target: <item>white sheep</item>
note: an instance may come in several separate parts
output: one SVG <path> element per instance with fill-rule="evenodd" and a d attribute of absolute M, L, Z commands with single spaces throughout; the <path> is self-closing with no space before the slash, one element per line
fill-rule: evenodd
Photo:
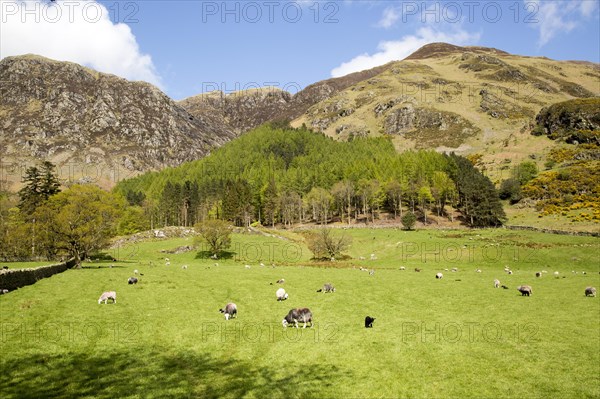
<path fill-rule="evenodd" d="M 497 279 L 495 279 L 494 282 L 494 288 L 499 288 L 501 284 L 499 280 Z"/>
<path fill-rule="evenodd" d="M 405 270 L 407 269 L 403 266 L 401 266 L 399 270 Z"/>
<path fill-rule="evenodd" d="M 441 273 L 437 273 L 435 277 L 437 279 L 441 279 L 443 278 L 443 274 L 440 272 Z"/>
<path fill-rule="evenodd" d="M 288 293 L 286 293 L 285 289 L 281 288 L 280 288 L 276 291 L 276 295 L 277 301 L 282 301 L 288 299 Z"/>
<path fill-rule="evenodd" d="M 100 304 L 104 301 L 105 304 L 107 304 L 108 299 L 112 299 L 114 304 L 115 302 L 116 304 L 116 292 L 114 291 L 110 291 L 106 292 L 103 292 L 98 301 L 98 304 Z"/>
<path fill-rule="evenodd" d="M 187 270 L 188 269 L 188 265 L 182 265 L 182 270 Z"/>

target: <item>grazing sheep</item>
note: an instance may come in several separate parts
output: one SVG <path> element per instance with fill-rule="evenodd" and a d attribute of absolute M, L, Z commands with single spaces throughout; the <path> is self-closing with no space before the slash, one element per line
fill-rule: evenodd
<path fill-rule="evenodd" d="M 245 265 L 246 270 L 247 269 L 250 269 L 252 267 L 249 265 Z"/>
<path fill-rule="evenodd" d="M 501 288 L 505 289 L 509 289 L 509 287 L 505 285 L 502 285 Z"/>
<path fill-rule="evenodd" d="M 365 319 L 365 328 L 372 328 L 372 325 L 375 320 L 376 319 L 369 316 L 366 316 Z"/>
<path fill-rule="evenodd" d="M 436 279 L 441 279 L 443 278 L 443 274 L 441 273 L 437 273 L 435 276 Z"/>
<path fill-rule="evenodd" d="M 100 304 L 104 301 L 105 304 L 107 304 L 108 299 L 112 299 L 114 304 L 115 302 L 116 304 L 116 292 L 114 291 L 110 291 L 106 292 L 103 292 L 98 301 L 98 304 Z"/>
<path fill-rule="evenodd" d="M 403 271 L 407 269 L 403 266 L 401 266 L 399 270 L 402 270 Z"/>
<path fill-rule="evenodd" d="M 219 309 L 220 312 L 225 314 L 224 315 L 226 320 L 230 320 L 228 319 L 231 318 L 237 317 L 237 306 L 233 303 L 228 303 L 225 307 L 224 309 Z"/>
<path fill-rule="evenodd" d="M 377 258 L 375 254 L 371 254 L 370 257 L 371 260 L 376 260 Z"/>
<path fill-rule="evenodd" d="M 590 286 L 585 289 L 585 294 L 586 298 L 588 296 L 595 297 L 596 295 L 596 288 Z"/>
<path fill-rule="evenodd" d="M 131 284 L 136 284 L 138 283 L 138 279 L 134 277 L 130 277 L 128 280 L 128 284 L 133 285 Z"/>
<path fill-rule="evenodd" d="M 513 273 L 513 271 L 512 270 L 508 270 L 507 274 L 508 273 L 510 275 L 514 274 Z"/>
<path fill-rule="evenodd" d="M 311 329 L 314 325 L 312 319 L 312 312 L 307 308 L 294 308 L 296 309 L 291 309 L 282 321 L 282 325 L 284 328 L 293 322 L 296 328 L 298 328 L 298 323 L 299 321 L 304 323 L 303 328 L 306 328 L 307 323 L 311 322 Z"/>
<path fill-rule="evenodd" d="M 187 270 L 188 269 L 188 265 L 182 265 L 182 270 Z"/>
<path fill-rule="evenodd" d="M 169 266 L 172 264 L 170 262 L 166 262 L 165 265 L 165 266 Z"/>
<path fill-rule="evenodd" d="M 285 280 L 284 279 L 280 279 L 275 283 L 280 284 L 284 284 L 285 282 Z"/>
<path fill-rule="evenodd" d="M 6 294 L 10 291 L 8 289 L 0 289 L 0 295 Z"/>
<path fill-rule="evenodd" d="M 530 296 L 532 293 L 532 289 L 530 286 L 526 285 L 522 285 L 522 286 L 517 287 L 517 290 L 522 293 L 520 294 L 523 296 Z"/>
<path fill-rule="evenodd" d="M 369 276 L 370 274 L 371 276 L 375 274 L 375 272 L 372 268 L 369 272 Z"/>
<path fill-rule="evenodd" d="M 481 269 L 476 269 L 476 270 L 477 273 L 481 273 L 482 272 Z"/>
<path fill-rule="evenodd" d="M 456 272 L 459 270 L 456 268 L 457 267 L 451 269 L 452 272 Z"/>
<path fill-rule="evenodd" d="M 278 301 L 282 301 L 288 299 L 288 295 L 285 290 L 286 289 L 280 288 L 276 291 L 277 302 Z"/>
<path fill-rule="evenodd" d="M 330 283 L 325 283 L 322 289 L 317 290 L 317 292 L 325 292 L 323 293 L 335 292 L 335 287 Z"/>
<path fill-rule="evenodd" d="M 540 276 L 541 278 L 542 274 L 541 272 L 537 272 L 536 271 L 535 276 L 539 278 Z"/>
<path fill-rule="evenodd" d="M 558 270 L 557 272 L 556 270 L 554 273 L 554 276 L 558 278 L 559 274 Z"/>
<path fill-rule="evenodd" d="M 494 282 L 494 288 L 499 288 L 500 286 L 500 281 L 497 279 L 495 279 Z"/>
<path fill-rule="evenodd" d="M 421 269 L 417 268 L 415 268 L 414 271 L 417 272 L 421 272 Z"/>
<path fill-rule="evenodd" d="M 264 263 L 260 263 L 260 267 L 265 267 Z"/>
<path fill-rule="evenodd" d="M 139 272 L 136 268 L 134 271 L 134 275 L 135 273 L 136 275 L 140 273 Z"/>
<path fill-rule="evenodd" d="M 585 275 L 587 274 L 586 271 L 582 271 L 582 274 Z"/>
<path fill-rule="evenodd" d="M 359 259 L 361 260 L 365 260 L 365 257 L 364 256 L 360 256 Z"/>

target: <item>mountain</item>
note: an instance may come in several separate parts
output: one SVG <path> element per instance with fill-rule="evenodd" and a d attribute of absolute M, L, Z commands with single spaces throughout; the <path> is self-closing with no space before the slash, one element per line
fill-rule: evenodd
<path fill-rule="evenodd" d="M 46 158 L 61 167 L 63 178 L 76 180 L 83 175 L 108 187 L 126 177 L 203 157 L 212 149 L 266 122 L 291 121 L 292 126 L 305 126 L 342 141 L 364 136 L 389 136 L 397 150 L 424 148 L 478 155 L 481 167 L 499 183 L 509 168 L 524 159 L 533 159 L 541 168 L 553 143 L 546 135 L 531 135 L 538 113 L 554 103 L 600 96 L 600 68 L 598 64 L 579 61 L 556 61 L 541 57 L 518 56 L 493 48 L 434 43 L 421 48 L 406 58 L 371 69 L 317 82 L 294 94 L 275 88 L 254 89 L 226 94 L 219 92 L 206 93 L 175 102 L 149 83 L 132 82 L 71 63 L 54 61 L 36 56 L 9 57 L 0 61 L 0 159 L 4 170 L 0 178 L 19 182 L 23 166 Z"/>
<path fill-rule="evenodd" d="M 217 118 L 230 129 L 239 135 L 270 121 L 293 120 L 301 116 L 312 106 L 337 94 L 343 90 L 357 83 L 383 72 L 388 66 L 384 65 L 368 70 L 354 73 L 338 78 L 327 79 L 310 85 L 294 95 L 278 88 L 268 87 L 234 92 L 227 94 L 220 91 L 205 93 L 182 100 L 178 103 L 194 116 L 202 117 L 208 114 Z"/>
<path fill-rule="evenodd" d="M 211 150 L 234 137 L 234 133 L 208 115 L 194 116 L 152 85 L 144 82 L 131 82 L 112 75 L 100 73 L 73 63 L 56 61 L 32 55 L 5 58 L 0 61 L 0 154 L 5 180 L 19 181 L 22 167 L 43 159 L 51 161 L 58 165 L 61 178 L 74 181 L 80 177 L 110 186 L 125 177 L 149 170 L 156 170 L 200 158 Z"/>
<path fill-rule="evenodd" d="M 340 140 L 346 140 L 361 136 L 391 136 L 397 149 L 428 148 L 465 154 L 478 153 L 482 155 L 483 166 L 491 174 L 500 177 L 507 163 L 528 158 L 538 159 L 540 164 L 546 153 L 545 148 L 552 143 L 544 137 L 530 135 L 536 116 L 542 108 L 567 100 L 600 96 L 600 68 L 598 64 L 573 61 L 556 61 L 541 57 L 529 57 L 513 55 L 497 49 L 481 47 L 462 47 L 441 43 L 435 43 L 425 46 L 403 60 L 388 64 L 383 71 L 367 79 L 353 84 L 310 107 L 292 122 L 293 126 L 305 125 Z"/>

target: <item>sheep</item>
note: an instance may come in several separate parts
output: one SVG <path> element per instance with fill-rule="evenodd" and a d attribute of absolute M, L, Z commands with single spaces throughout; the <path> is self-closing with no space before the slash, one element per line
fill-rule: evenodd
<path fill-rule="evenodd" d="M 505 285 L 502 285 L 501 288 L 505 289 L 509 289 L 509 287 Z"/>
<path fill-rule="evenodd" d="M 560 272 L 556 271 L 555 270 L 554 275 L 557 279 L 559 275 L 559 273 Z"/>
<path fill-rule="evenodd" d="M 276 291 L 276 295 L 277 301 L 281 301 L 289 299 L 288 298 L 288 293 L 286 293 L 285 289 L 281 288 L 280 288 Z"/>
<path fill-rule="evenodd" d="M 372 328 L 372 325 L 375 320 L 375 318 L 368 316 L 366 316 L 365 319 L 365 328 Z"/>
<path fill-rule="evenodd" d="M 441 279 L 443 278 L 443 274 L 441 273 L 437 273 L 435 276 L 436 279 Z"/>
<path fill-rule="evenodd" d="M 359 259 L 360 260 L 365 260 L 365 257 L 364 256 L 360 256 Z"/>
<path fill-rule="evenodd" d="M 507 274 L 512 275 L 513 273 L 513 271 L 512 270 L 508 270 Z"/>
<path fill-rule="evenodd" d="M 188 265 L 182 265 L 182 270 L 187 270 L 188 269 Z"/>
<path fill-rule="evenodd" d="M 0 289 L 0 295 L 6 294 L 10 291 L 8 289 Z"/>
<path fill-rule="evenodd" d="M 590 286 L 585 289 L 585 294 L 586 298 L 588 296 L 595 297 L 596 295 L 596 288 Z"/>
<path fill-rule="evenodd" d="M 476 269 L 476 270 L 477 273 L 481 273 L 482 272 L 481 269 Z"/>
<path fill-rule="evenodd" d="M 454 267 L 456 268 L 452 268 L 451 271 L 454 272 L 458 272 L 458 268 Z"/>
<path fill-rule="evenodd" d="M 375 274 L 375 272 L 372 268 L 369 272 L 369 276 L 370 274 L 371 276 Z"/>
<path fill-rule="evenodd" d="M 499 288 L 500 286 L 500 281 L 497 279 L 495 279 L 494 282 L 494 288 Z"/>
<path fill-rule="evenodd" d="M 139 272 L 136 268 L 134 271 L 135 276 L 136 275 L 140 273 Z"/>
<path fill-rule="evenodd" d="M 421 272 L 421 269 L 417 268 L 415 268 L 414 271 L 417 272 Z"/>
<path fill-rule="evenodd" d="M 237 317 L 237 306 L 233 303 L 228 303 L 225 307 L 224 309 L 219 309 L 220 313 L 224 313 L 225 319 L 225 320 L 229 320 L 229 318 L 232 318 Z"/>
<path fill-rule="evenodd" d="M 372 260 L 376 260 L 377 258 L 375 254 L 370 254 L 370 259 Z"/>
<path fill-rule="evenodd" d="M 517 290 L 522 293 L 520 294 L 523 296 L 530 296 L 532 293 L 532 289 L 530 286 L 526 285 L 522 285 L 522 286 L 517 287 Z"/>
<path fill-rule="evenodd" d="M 171 264 L 168 260 L 165 264 L 165 266 L 170 266 Z"/>
<path fill-rule="evenodd" d="M 311 322 L 311 328 L 314 326 L 312 318 L 312 312 L 307 308 L 294 308 L 289 311 L 282 321 L 282 325 L 284 328 L 293 322 L 296 328 L 298 328 L 298 323 L 299 321 L 304 323 L 303 328 L 306 328 L 307 323 Z"/>
<path fill-rule="evenodd" d="M 245 265 L 246 270 L 247 269 L 250 269 L 252 267 L 249 265 Z"/>
<path fill-rule="evenodd" d="M 403 271 L 407 269 L 403 266 L 402 266 L 398 269 Z"/>
<path fill-rule="evenodd" d="M 107 304 L 108 299 L 112 299 L 114 304 L 116 304 L 116 292 L 114 291 L 103 292 L 102 294 L 98 300 L 98 304 L 100 304 L 104 301 L 105 304 Z"/>
<path fill-rule="evenodd" d="M 535 275 L 537 278 L 541 277 L 542 276 L 541 272 L 536 272 Z"/>
<path fill-rule="evenodd" d="M 275 283 L 280 284 L 284 284 L 285 282 L 285 281 L 283 278 L 276 281 L 278 282 Z"/>
<path fill-rule="evenodd" d="M 330 283 L 325 283 L 322 289 L 317 290 L 317 292 L 325 292 L 323 293 L 335 292 L 335 287 Z"/>
<path fill-rule="evenodd" d="M 134 277 L 130 277 L 128 280 L 128 284 L 130 285 L 139 283 L 138 282 L 138 279 Z"/>

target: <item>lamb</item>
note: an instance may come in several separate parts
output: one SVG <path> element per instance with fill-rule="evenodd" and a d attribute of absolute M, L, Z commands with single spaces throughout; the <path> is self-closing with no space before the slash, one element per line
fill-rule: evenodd
<path fill-rule="evenodd" d="M 134 277 L 130 277 L 128 280 L 128 284 L 130 285 L 139 283 L 138 282 L 138 279 Z"/>
<path fill-rule="evenodd" d="M 182 265 L 182 270 L 187 270 L 188 269 L 188 265 Z"/>
<path fill-rule="evenodd" d="M 224 309 L 219 309 L 220 312 L 225 314 L 224 315 L 226 320 L 230 320 L 228 319 L 231 318 L 237 317 L 237 306 L 233 303 L 228 303 L 225 307 Z"/>
<path fill-rule="evenodd" d="M 441 273 L 437 273 L 435 276 L 436 279 L 441 279 L 443 278 L 443 274 Z"/>
<path fill-rule="evenodd" d="M 114 291 L 110 291 L 106 292 L 103 292 L 98 301 L 98 304 L 100 304 L 104 301 L 105 304 L 107 304 L 108 299 L 112 299 L 114 304 L 116 304 L 116 292 Z"/>
<path fill-rule="evenodd" d="M 500 286 L 504 289 L 509 289 L 509 287 L 505 285 Z"/>
<path fill-rule="evenodd" d="M 597 288 L 589 286 L 591 287 L 586 287 L 585 291 L 585 295 L 586 297 L 588 296 L 595 297 L 596 295 L 596 289 Z"/>
<path fill-rule="evenodd" d="M 500 286 L 500 281 L 497 279 L 495 279 L 494 282 L 494 288 L 499 288 Z"/>
<path fill-rule="evenodd" d="M 522 286 L 517 287 L 517 290 L 522 293 L 520 294 L 523 296 L 530 296 L 532 293 L 532 289 L 530 286 L 526 285 L 522 285 Z"/>
<path fill-rule="evenodd" d="M 323 293 L 335 292 L 335 287 L 330 283 L 325 283 L 322 289 L 317 290 L 317 292 L 325 292 Z"/>
<path fill-rule="evenodd" d="M 280 288 L 276 291 L 277 302 L 278 301 L 282 301 L 288 299 L 288 295 L 285 290 L 286 289 Z"/>
<path fill-rule="evenodd" d="M 136 268 L 134 271 L 134 275 L 135 273 L 136 275 L 140 273 L 139 272 Z"/>
<path fill-rule="evenodd" d="M 365 319 L 365 328 L 372 328 L 372 325 L 375 320 L 375 318 L 368 316 L 366 316 Z"/>
<path fill-rule="evenodd" d="M 299 321 L 304 323 L 303 328 L 306 328 L 307 323 L 311 322 L 311 328 L 314 326 L 312 318 L 312 312 L 307 308 L 294 308 L 296 309 L 291 309 L 282 321 L 282 325 L 284 328 L 293 322 L 296 328 L 298 328 L 298 323 Z"/>

